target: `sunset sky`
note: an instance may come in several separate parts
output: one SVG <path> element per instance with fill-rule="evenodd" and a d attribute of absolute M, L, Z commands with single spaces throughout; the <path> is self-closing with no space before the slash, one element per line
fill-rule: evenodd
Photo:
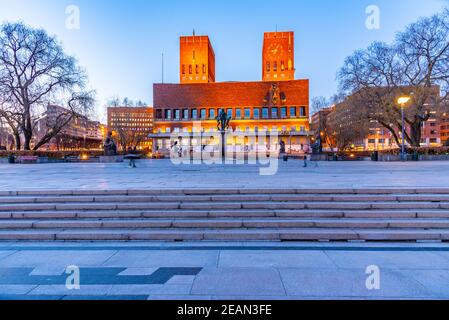
<path fill-rule="evenodd" d="M 256 81 L 261 79 L 261 54 L 264 31 L 286 30 L 295 32 L 296 46 L 296 78 L 309 78 L 311 82 L 311 97 L 320 95 L 331 96 L 338 90 L 335 75 L 346 57 L 356 49 L 365 47 L 375 40 L 391 42 L 398 31 L 421 16 L 427 16 L 437 12 L 449 4 L 448 0 L 287 0 L 267 1 L 263 0 L 191 1 L 170 0 L 164 1 L 132 0 L 0 0 L 0 22 L 22 21 L 32 26 L 45 28 L 49 33 L 57 36 L 68 53 L 73 54 L 89 74 L 90 86 L 97 91 L 99 119 L 104 120 L 103 107 L 108 97 L 116 95 L 136 100 L 140 99 L 152 104 L 152 83 L 161 82 L 161 52 L 165 54 L 165 82 L 179 82 L 179 63 L 178 52 L 180 35 L 191 35 L 194 28 L 197 35 L 209 35 L 215 50 L 217 66 L 217 81 Z M 364 25 L 368 15 L 364 12 L 369 5 L 377 5 L 380 10 L 380 30 L 370 30 Z M 68 5 L 77 5 L 80 11 L 80 29 L 70 30 L 66 28 L 66 9 Z"/>

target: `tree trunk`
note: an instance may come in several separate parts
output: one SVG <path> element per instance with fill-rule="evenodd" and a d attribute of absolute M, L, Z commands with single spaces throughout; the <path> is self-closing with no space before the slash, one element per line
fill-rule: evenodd
<path fill-rule="evenodd" d="M 16 133 L 14 133 L 14 136 L 16 148 L 17 151 L 20 151 L 21 147 L 21 143 L 20 134 Z"/>
<path fill-rule="evenodd" d="M 31 150 L 31 136 L 29 134 L 24 132 L 24 150 L 28 151 Z"/>
<path fill-rule="evenodd" d="M 410 128 L 411 132 L 410 137 L 410 143 L 412 147 L 420 147 L 421 140 L 422 134 L 422 121 L 418 119 L 416 121 L 411 124 Z"/>

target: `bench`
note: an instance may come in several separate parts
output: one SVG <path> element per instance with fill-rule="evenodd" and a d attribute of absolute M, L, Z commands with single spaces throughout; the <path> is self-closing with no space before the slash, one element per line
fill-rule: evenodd
<path fill-rule="evenodd" d="M 38 162 L 39 157 L 37 156 L 19 156 L 18 158 L 18 162 L 21 164 L 34 164 Z"/>

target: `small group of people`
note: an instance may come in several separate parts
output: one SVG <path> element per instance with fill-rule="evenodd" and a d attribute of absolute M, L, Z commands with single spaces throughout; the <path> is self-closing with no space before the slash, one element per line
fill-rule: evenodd
<path fill-rule="evenodd" d="M 183 155 L 183 149 L 182 142 L 182 138 L 179 138 L 179 141 L 175 141 L 171 146 L 170 148 L 172 152 L 173 155 L 177 155 L 180 159 Z"/>

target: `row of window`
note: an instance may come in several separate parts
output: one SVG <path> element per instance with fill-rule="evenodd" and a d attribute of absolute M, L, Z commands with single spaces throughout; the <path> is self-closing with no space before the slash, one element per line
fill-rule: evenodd
<path fill-rule="evenodd" d="M 390 143 L 394 140 L 390 139 L 378 139 L 378 143 L 384 143 L 388 141 L 390 141 Z M 438 139 L 436 138 L 430 138 L 429 141 L 429 143 L 438 143 Z M 376 139 L 368 139 L 368 143 L 370 144 L 374 144 L 376 143 Z M 421 140 L 422 145 L 427 143 L 427 140 L 425 138 Z"/>
<path fill-rule="evenodd" d="M 188 74 L 194 74 L 192 73 L 199 74 L 200 72 L 200 66 L 197 64 L 193 65 L 189 64 L 191 65 L 188 65 Z M 207 70 L 206 64 L 202 64 L 202 73 L 205 74 L 206 74 Z M 182 74 L 185 75 L 187 71 L 186 70 L 186 66 L 184 63 L 182 66 Z M 193 70 L 194 69 L 196 70 Z"/>
<path fill-rule="evenodd" d="M 276 61 L 272 62 L 268 61 L 266 63 L 266 72 L 269 73 L 270 73 L 272 69 L 273 72 L 277 72 L 278 70 L 278 62 Z M 292 68 L 291 63 L 290 61 L 289 64 L 286 68 L 284 61 L 281 61 L 280 64 L 280 71 L 290 70 Z"/>
<path fill-rule="evenodd" d="M 234 109 L 230 108 L 226 109 L 227 115 L 233 119 L 278 119 L 303 117 L 307 117 L 307 108 L 303 106 L 299 107 L 285 107 L 277 108 L 279 107 L 265 108 L 246 108 L 242 109 L 240 108 Z M 186 119 L 215 119 L 220 114 L 223 109 L 197 109 L 174 109 L 156 110 L 156 118 L 169 120 L 172 119 L 177 120 Z"/>
<path fill-rule="evenodd" d="M 270 128 L 268 127 L 263 127 L 262 130 L 266 132 L 288 132 L 286 131 L 294 132 L 298 132 L 299 128 L 299 132 L 305 133 L 306 131 L 306 127 L 304 126 L 297 127 L 295 126 L 288 128 L 285 126 L 281 127 L 283 128 L 276 127 L 278 126 L 274 126 Z M 249 127 L 244 128 L 238 127 L 234 130 L 237 132 L 259 132 L 259 126 L 258 128 L 257 126 L 252 129 Z M 174 133 L 178 133 L 182 132 L 187 133 L 189 132 L 189 128 L 174 128 L 173 131 Z M 160 129 L 157 130 L 157 133 L 171 133 L 172 129 L 168 127 L 164 129 L 166 130 Z M 209 133 L 213 133 L 217 132 L 217 129 L 213 128 L 211 128 L 210 130 L 209 128 Z M 199 132 L 198 129 L 193 127 L 191 132 Z M 203 132 L 207 132 L 204 130 L 203 128 Z"/>

